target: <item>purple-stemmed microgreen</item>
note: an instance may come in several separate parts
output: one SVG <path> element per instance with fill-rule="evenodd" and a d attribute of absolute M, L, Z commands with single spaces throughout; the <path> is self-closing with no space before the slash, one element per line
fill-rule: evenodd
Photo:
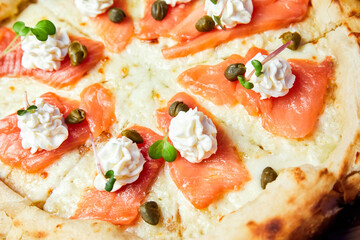
<path fill-rule="evenodd" d="M 18 21 L 13 24 L 13 30 L 16 34 L 15 38 L 13 39 L 0 55 L 0 59 L 8 53 L 16 49 L 27 36 L 31 33 L 40 41 L 45 41 L 47 40 L 49 35 L 54 35 L 56 32 L 56 28 L 54 24 L 50 21 L 48 20 L 40 20 L 35 26 L 34 28 L 33 28 L 26 26 L 24 22 Z M 17 41 L 19 37 L 23 37 L 21 41 L 15 42 Z"/>

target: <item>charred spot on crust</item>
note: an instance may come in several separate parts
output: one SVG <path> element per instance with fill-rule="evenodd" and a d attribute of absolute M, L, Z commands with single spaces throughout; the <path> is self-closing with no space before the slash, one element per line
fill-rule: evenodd
<path fill-rule="evenodd" d="M 319 173 L 319 177 L 322 177 L 328 174 L 328 169 L 326 168 L 324 169 L 322 169 Z"/>
<path fill-rule="evenodd" d="M 292 171 L 294 175 L 297 182 L 298 183 L 299 183 L 304 180 L 306 179 L 306 175 L 305 174 L 301 169 L 297 167 L 297 168 L 292 169 Z"/>
<path fill-rule="evenodd" d="M 358 12 L 354 10 L 353 10 L 349 12 L 348 17 L 351 17 L 360 18 L 360 12 Z"/>
<path fill-rule="evenodd" d="M 276 239 L 278 234 L 280 233 L 283 228 L 284 224 L 283 220 L 279 218 L 272 218 L 274 219 L 269 219 L 269 220 L 259 224 L 253 221 L 250 221 L 246 224 L 255 237 L 263 239 Z"/>

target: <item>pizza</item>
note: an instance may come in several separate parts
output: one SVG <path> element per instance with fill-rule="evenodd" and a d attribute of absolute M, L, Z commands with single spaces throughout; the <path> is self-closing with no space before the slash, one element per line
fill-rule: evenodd
<path fill-rule="evenodd" d="M 0 101 L 0 237 L 6 239 L 303 239 L 315 235 L 331 217 L 340 210 L 340 203 L 353 201 L 360 185 L 359 164 L 359 95 L 360 43 L 359 4 L 355 1 L 306 0 L 176 1 L 39 0 L 35 3 L 23 1 L 1 1 L 0 58 L 0 87 L 2 94 Z M 230 14 L 226 6 L 238 7 L 239 1 L 244 6 L 235 23 L 226 18 Z M 12 44 L 17 44 L 10 52 L 7 47 Z"/>

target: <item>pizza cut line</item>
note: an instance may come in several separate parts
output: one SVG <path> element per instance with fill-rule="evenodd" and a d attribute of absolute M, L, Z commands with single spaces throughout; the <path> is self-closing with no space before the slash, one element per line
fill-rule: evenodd
<path fill-rule="evenodd" d="M 284 1 L 253 1 L 254 22 L 230 28 L 216 22 L 218 28 L 208 32 L 199 32 L 193 26 L 204 13 L 203 3 L 196 1 L 168 6 L 167 15 L 163 21 L 154 20 L 151 14 L 152 1 L 141 2 L 144 12 L 133 1 L 115 1 L 113 7 L 120 7 L 126 16 L 120 23 L 113 23 L 106 11 L 95 16 L 86 16 L 75 7 L 76 1 L 40 1 L 27 7 L 21 14 L 1 27 L 2 51 L 15 35 L 9 28 L 17 21 L 36 24 L 40 19 L 50 19 L 61 28 L 81 37 L 70 36 L 71 42 L 75 40 L 87 48 L 87 58 L 77 66 L 72 65 L 68 55 L 61 63 L 60 69 L 51 72 L 44 70 L 27 70 L 21 66 L 22 51 L 20 47 L 5 55 L 0 66 L 5 67 L 0 80 L 4 98 L 0 103 L 4 108 L 2 114 L 0 178 L 7 185 L 1 185 L 1 191 L 10 197 L 0 199 L 1 221 L 5 226 L 0 232 L 5 236 L 22 236 L 53 239 L 70 236 L 80 239 L 90 232 L 95 239 L 100 231 L 104 236 L 115 236 L 120 239 L 136 238 L 165 239 L 219 238 L 236 239 L 241 235 L 246 239 L 279 239 L 311 236 L 324 220 L 338 211 L 336 202 L 343 197 L 349 202 L 358 190 L 358 164 L 356 158 L 358 150 L 358 79 L 353 77 L 360 63 L 357 38 L 341 17 L 341 9 L 337 3 L 298 1 L 289 1 L 289 9 L 279 8 Z M 87 114 L 83 123 L 66 123 L 70 137 L 54 150 L 42 150 L 24 149 L 18 127 L 19 112 L 11 115 L 18 110 L 27 115 L 40 113 L 39 96 L 48 104 L 56 106 L 63 115 L 64 121 L 72 110 Z M 274 92 L 257 92 L 262 83 L 269 80 L 275 65 L 284 69 L 279 78 L 285 76 L 280 97 L 269 96 Z M 281 35 L 290 31 L 300 33 L 302 40 L 297 50 L 279 49 L 283 44 Z M 231 81 L 224 72 L 231 66 L 248 69 Z M 50 224 L 45 227 L 40 225 L 28 226 L 33 217 Z M 22 108 L 24 91 L 29 93 L 28 99 L 37 101 Z M 331 16 L 327 19 L 319 9 L 326 5 Z M 198 145 L 187 147 L 187 142 L 197 138 Z M 117 156 L 129 154 L 133 160 L 129 162 L 126 157 Z M 75 233 L 74 226 L 79 226 L 82 230 Z M 285 12 L 274 14 L 271 9 Z M 11 201 L 16 199 L 18 204 L 12 206 Z M 266 24 L 258 19 L 270 19 Z M 34 20 L 34 14 L 40 17 Z"/>

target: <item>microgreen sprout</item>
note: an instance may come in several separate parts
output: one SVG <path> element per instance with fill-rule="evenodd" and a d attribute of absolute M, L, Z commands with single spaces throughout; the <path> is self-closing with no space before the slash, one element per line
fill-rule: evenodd
<path fill-rule="evenodd" d="M 114 176 L 114 171 L 112 170 L 108 170 L 105 175 L 106 178 L 109 179 L 105 186 L 105 190 L 109 192 L 111 192 L 113 188 L 114 184 L 116 180 L 116 178 Z"/>
<path fill-rule="evenodd" d="M 222 25 L 221 20 L 221 18 L 225 8 L 227 5 L 228 0 L 225 0 L 225 2 L 221 11 L 219 15 L 217 16 L 214 15 L 213 18 L 216 23 L 220 26 L 222 30 L 226 30 L 226 28 Z M 212 3 L 217 4 L 217 0 L 211 0 Z M 213 2 L 215 1 L 216 3 Z"/>
<path fill-rule="evenodd" d="M 262 71 L 262 67 L 263 67 L 261 62 L 255 59 L 251 61 L 251 63 L 253 66 L 255 70 L 255 74 L 258 78 L 263 72 L 260 71 Z"/>
<path fill-rule="evenodd" d="M 167 141 L 168 135 L 167 133 L 164 138 L 162 140 L 158 140 L 153 143 L 149 148 L 148 152 L 150 157 L 153 159 L 158 159 L 162 157 L 165 161 L 169 162 L 173 162 L 176 159 L 177 155 L 177 150 Z"/>
<path fill-rule="evenodd" d="M 24 22 L 20 21 L 15 22 L 13 25 L 13 30 L 16 34 L 15 38 L 14 38 L 0 55 L 0 58 L 7 54 L 8 53 L 16 49 L 27 36 L 31 33 L 40 41 L 45 41 L 47 40 L 49 35 L 54 35 L 56 32 L 56 28 L 54 24 L 50 21 L 48 20 L 40 20 L 35 26 L 34 28 L 33 28 L 26 26 Z M 23 37 L 24 38 L 20 41 L 16 42 L 19 37 Z"/>
<path fill-rule="evenodd" d="M 260 62 L 261 66 L 262 69 L 262 66 L 273 58 L 275 57 L 285 49 L 292 43 L 292 40 L 289 41 L 277 49 L 267 56 L 264 60 Z M 248 76 L 249 80 L 253 74 L 257 71 L 256 68 L 253 63 L 252 63 L 254 67 L 254 69 Z M 261 72 L 261 69 L 260 70 Z"/>
<path fill-rule="evenodd" d="M 217 24 L 224 30 L 226 30 L 224 26 L 222 24 L 220 19 L 220 15 L 218 16 L 213 16 L 214 19 Z"/>
<path fill-rule="evenodd" d="M 37 106 L 33 105 L 29 106 L 26 110 L 19 110 L 17 111 L 17 115 L 22 116 L 26 114 L 27 113 L 34 113 L 37 108 Z"/>
<path fill-rule="evenodd" d="M 237 77 L 242 86 L 247 89 L 252 89 L 254 87 L 253 82 L 252 84 L 249 80 L 248 82 L 243 75 L 240 75 Z"/>
<path fill-rule="evenodd" d="M 217 4 L 217 0 L 210 0 L 212 3 L 216 5 Z"/>

